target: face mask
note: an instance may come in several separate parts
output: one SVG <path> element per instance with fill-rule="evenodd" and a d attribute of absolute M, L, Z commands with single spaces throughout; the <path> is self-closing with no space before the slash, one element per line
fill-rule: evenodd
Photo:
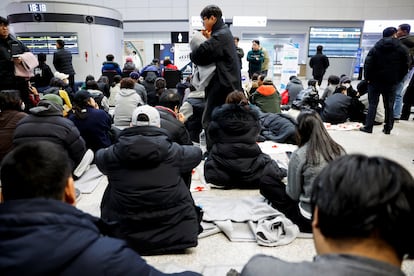
<path fill-rule="evenodd" d="M 344 86 L 348 89 L 351 85 L 350 83 L 344 83 L 343 86 Z"/>
<path fill-rule="evenodd" d="M 25 104 L 23 101 L 21 104 L 21 110 L 24 111 L 25 109 Z"/>

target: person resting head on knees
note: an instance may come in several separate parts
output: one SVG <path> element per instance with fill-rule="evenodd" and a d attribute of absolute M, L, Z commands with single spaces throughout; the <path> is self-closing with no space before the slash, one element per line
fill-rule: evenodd
<path fill-rule="evenodd" d="M 126 246 L 124 241 L 103 236 L 103 230 L 108 227 L 100 220 L 75 208 L 75 196 L 74 183 L 71 172 L 71 163 L 66 152 L 57 145 L 46 141 L 34 141 L 30 143 L 26 143 L 12 150 L 3 160 L 1 174 L 2 190 L 5 202 L 0 205 L 0 248 L 8 254 L 0 254 L 0 270 L 3 275 L 134 275 L 167 275 L 150 266 L 136 253 Z M 201 274 L 186 271 L 178 275 L 199 275 Z M 20 256 L 13 259 L 9 256 Z M 32 265 L 37 263 L 42 265 Z"/>
<path fill-rule="evenodd" d="M 276 271 L 281 275 L 404 275 L 400 269 L 405 256 L 412 257 L 414 252 L 414 180 L 410 173 L 400 165 L 393 161 L 380 157 L 370 157 L 355 154 L 340 157 L 330 163 L 319 175 L 315 181 L 311 201 L 313 212 L 313 220 L 312 224 L 315 246 L 318 255 L 314 258 L 313 262 L 289 263 L 270 256 L 254 256 L 244 268 L 241 275 L 271 275 Z"/>

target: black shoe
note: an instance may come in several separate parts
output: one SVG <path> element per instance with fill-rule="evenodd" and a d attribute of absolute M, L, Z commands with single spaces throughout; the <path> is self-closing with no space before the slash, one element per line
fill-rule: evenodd
<path fill-rule="evenodd" d="M 390 130 L 384 129 L 383 128 L 382 132 L 387 135 L 391 134 L 390 133 Z"/>
<path fill-rule="evenodd" d="M 382 125 L 382 123 L 380 122 L 374 121 L 374 125 Z"/>
<path fill-rule="evenodd" d="M 361 127 L 359 130 L 366 133 L 372 133 L 372 129 L 369 129 L 365 127 Z"/>

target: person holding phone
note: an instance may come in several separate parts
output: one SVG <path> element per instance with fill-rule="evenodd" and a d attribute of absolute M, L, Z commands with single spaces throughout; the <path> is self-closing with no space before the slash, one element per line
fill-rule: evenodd
<path fill-rule="evenodd" d="M 19 55 L 30 51 L 24 44 L 12 35 L 10 34 L 9 29 L 9 21 L 5 18 L 0 16 L 0 90 L 6 90 L 15 89 L 20 91 L 21 98 L 24 103 L 26 108 L 25 111 L 34 106 L 30 98 L 29 81 L 22 77 L 15 76 L 15 63 L 21 63 L 21 58 L 20 60 Z"/>

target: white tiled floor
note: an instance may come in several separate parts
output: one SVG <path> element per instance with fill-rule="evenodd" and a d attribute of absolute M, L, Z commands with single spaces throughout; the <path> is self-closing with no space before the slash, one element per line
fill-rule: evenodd
<path fill-rule="evenodd" d="M 279 257 L 283 259 L 292 261 L 311 260 L 315 254 L 313 239 L 297 239 L 289 245 L 277 247 L 263 247 L 251 242 L 230 242 L 223 234 L 219 233 L 199 240 L 199 245 L 195 248 L 190 249 L 186 254 L 176 255 L 150 256 L 144 257 L 149 263 L 166 272 L 178 271 L 182 269 L 186 269 L 201 272 L 205 275 L 224 275 L 230 268 L 241 269 L 246 262 L 255 254 L 262 253 Z M 414 120 L 397 122 L 390 135 L 383 135 L 381 126 L 375 126 L 373 134 L 363 133 L 357 130 L 351 131 L 343 131 L 337 130 L 329 131 L 332 137 L 345 148 L 348 153 L 363 153 L 369 155 L 378 155 L 387 157 L 400 163 L 414 175 L 414 141 L 413 137 L 414 131 Z M 103 181 L 92 194 L 83 194 L 78 204 L 78 208 L 99 216 L 99 203 L 106 185 Z M 258 190 L 223 190 L 211 189 L 200 193 L 217 196 L 238 198 L 242 196 L 258 194 Z M 414 261 L 404 261 L 403 268 L 408 275 L 414 275 Z M 197 192 L 193 195 L 197 199 Z"/>

